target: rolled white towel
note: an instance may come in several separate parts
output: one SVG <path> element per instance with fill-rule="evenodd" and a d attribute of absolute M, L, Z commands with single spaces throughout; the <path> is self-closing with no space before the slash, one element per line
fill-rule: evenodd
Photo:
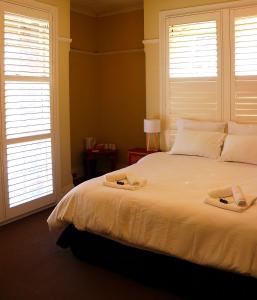
<path fill-rule="evenodd" d="M 219 188 L 211 190 L 208 191 L 208 195 L 212 198 L 219 198 L 228 197 L 232 196 L 232 191 L 231 187 L 222 187 L 220 188 Z"/>
<path fill-rule="evenodd" d="M 254 177 L 254 179 L 249 180 L 241 184 L 240 185 L 241 190 L 244 196 L 246 203 L 246 205 L 247 207 L 252 205 L 255 201 L 257 198 L 257 181 Z"/>
<path fill-rule="evenodd" d="M 134 186 L 138 186 L 142 187 L 146 185 L 147 180 L 141 177 L 137 176 L 136 175 L 131 173 L 127 173 L 127 180 L 130 185 Z"/>
<path fill-rule="evenodd" d="M 105 175 L 105 181 L 108 182 L 115 182 L 126 179 L 127 175 L 126 173 L 121 172 L 119 173 L 110 173 Z"/>
<path fill-rule="evenodd" d="M 243 207 L 247 206 L 247 202 L 241 189 L 237 184 L 236 186 L 232 186 L 232 191 L 233 197 L 235 202 L 238 206 Z"/>

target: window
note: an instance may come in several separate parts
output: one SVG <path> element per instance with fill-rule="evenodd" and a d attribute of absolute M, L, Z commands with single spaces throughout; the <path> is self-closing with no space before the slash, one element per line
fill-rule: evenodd
<path fill-rule="evenodd" d="M 55 182 L 56 166 L 53 159 L 56 154 L 56 142 L 54 137 L 56 132 L 54 119 L 56 115 L 54 93 L 54 54 L 53 18 L 49 12 L 24 7 L 3 2 L 0 7 L 0 16 L 2 20 L 0 45 L 3 55 L 1 59 L 1 76 L 2 80 L 1 85 L 2 92 L 1 97 L 3 131 L 1 139 L 2 143 L 3 171 L 5 175 L 3 179 L 6 217 L 9 218 L 55 201 L 56 186 Z"/>
<path fill-rule="evenodd" d="M 232 52 L 233 72 L 231 78 L 231 118 L 235 120 L 257 122 L 257 7 L 251 9 L 247 8 L 234 10 L 231 13 L 231 22 L 234 29 L 231 33 L 231 40 L 233 41 L 232 48 Z"/>
<path fill-rule="evenodd" d="M 166 30 L 168 45 L 166 54 L 167 60 L 166 97 L 164 114 L 167 131 L 167 141 L 170 141 L 170 137 L 174 138 L 175 132 L 175 122 L 178 117 L 205 119 L 219 119 L 221 116 L 221 104 L 220 100 L 221 94 L 219 64 L 219 56 L 218 52 L 220 19 L 219 14 L 213 13 L 208 13 L 197 16 L 169 18 L 166 23 Z"/>
<path fill-rule="evenodd" d="M 184 15 L 168 14 L 163 19 L 162 23 L 165 28 L 161 39 L 162 45 L 162 54 L 164 66 L 162 78 L 163 83 L 161 116 L 164 127 L 164 144 L 167 149 L 176 134 L 175 125 L 176 119 L 181 117 L 197 119 L 220 120 L 257 121 L 257 7 L 234 7 L 217 9 L 217 4 L 211 12 L 203 11 L 199 8 L 191 16 L 188 12 Z"/>
<path fill-rule="evenodd" d="M 168 26 L 169 36 L 169 78 L 181 78 L 204 77 L 217 77 L 217 26 L 216 21 L 212 20 L 212 21 L 199 22 L 183 24 L 171 24 Z"/>

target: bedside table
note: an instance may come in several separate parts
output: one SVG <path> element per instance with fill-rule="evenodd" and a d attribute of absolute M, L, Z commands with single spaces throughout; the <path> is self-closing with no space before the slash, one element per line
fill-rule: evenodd
<path fill-rule="evenodd" d="M 86 179 L 90 179 L 95 177 L 100 176 L 107 172 L 113 171 L 116 169 L 117 155 L 117 150 L 108 150 L 102 149 L 100 150 L 85 150 L 83 153 L 84 166 L 85 176 Z M 97 165 L 101 160 L 105 160 L 109 164 L 109 168 L 103 172 L 103 170 L 98 170 Z"/>
<path fill-rule="evenodd" d="M 128 164 L 131 165 L 135 163 L 140 159 L 145 156 L 152 153 L 159 152 L 157 151 L 147 151 L 146 148 L 133 148 L 128 150 Z"/>

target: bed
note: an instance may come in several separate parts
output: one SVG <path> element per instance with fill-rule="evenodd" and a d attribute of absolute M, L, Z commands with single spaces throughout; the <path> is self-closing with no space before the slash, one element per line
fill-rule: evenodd
<path fill-rule="evenodd" d="M 148 180 L 146 186 L 134 191 L 111 188 L 103 185 L 104 177 L 100 177 L 84 182 L 69 192 L 58 204 L 48 218 L 48 225 L 51 230 L 60 230 L 72 223 L 78 230 L 92 233 L 135 247 L 183 259 L 198 264 L 236 272 L 257 277 L 257 204 L 253 204 L 250 208 L 241 213 L 234 212 L 209 205 L 204 202 L 208 190 L 221 186 L 242 182 L 248 179 L 256 178 L 257 172 L 257 165 L 233 162 L 226 162 L 210 158 L 187 155 L 172 155 L 165 152 L 159 152 L 144 157 L 135 164 L 115 172 L 132 172 Z"/>

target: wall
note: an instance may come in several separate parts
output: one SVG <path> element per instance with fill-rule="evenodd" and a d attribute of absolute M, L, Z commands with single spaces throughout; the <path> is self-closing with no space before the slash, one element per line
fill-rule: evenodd
<path fill-rule="evenodd" d="M 57 7 L 58 11 L 58 38 L 66 38 L 59 40 L 58 48 L 59 66 L 59 118 L 60 140 L 60 152 L 61 174 L 61 191 L 64 192 L 71 188 L 72 184 L 71 170 L 70 147 L 70 136 L 69 93 L 69 55 L 70 45 L 69 41 L 70 37 L 70 0 L 37 0 L 40 2 L 51 5 Z"/>
<path fill-rule="evenodd" d="M 101 127 L 100 138 L 103 143 L 116 143 L 119 150 L 119 166 L 127 164 L 127 150 L 132 147 L 139 147 L 145 145 L 145 139 L 143 129 L 143 120 L 145 117 L 145 59 L 142 42 L 143 38 L 143 10 L 137 10 L 137 11 L 98 18 L 98 50 L 103 54 L 99 56 L 99 70 L 100 74 L 99 87 L 100 92 L 99 97 L 101 109 Z"/>
<path fill-rule="evenodd" d="M 71 11 L 71 34 L 72 40 L 70 60 L 71 120 L 71 136 L 72 170 L 77 173 L 82 174 L 82 162 L 83 138 L 87 136 L 96 136 L 98 142 L 105 143 L 115 143 L 119 150 L 119 164 L 124 165 L 127 161 L 127 148 L 139 146 L 144 146 L 143 120 L 145 116 L 145 66 L 143 46 L 143 10 L 138 10 L 132 12 L 95 18 L 76 13 Z"/>
<path fill-rule="evenodd" d="M 167 10 L 191 7 L 196 6 L 219 3 L 226 2 L 232 2 L 229 0 L 196 0 L 192 1 L 188 0 L 144 0 L 144 39 L 149 43 L 145 43 L 146 65 L 146 114 L 148 118 L 155 118 L 160 116 L 160 95 L 159 80 L 159 45 L 158 41 L 159 37 L 159 12 L 163 10 Z"/>
<path fill-rule="evenodd" d="M 71 128 L 71 144 L 72 172 L 82 174 L 83 172 L 82 159 L 83 141 L 86 136 L 94 136 L 98 137 L 99 125 L 100 124 L 99 101 L 97 94 L 98 59 L 96 55 L 92 55 L 96 52 L 97 36 L 96 18 L 86 16 L 75 12 L 71 12 L 71 34 L 72 40 L 70 56 L 70 106 Z"/>

